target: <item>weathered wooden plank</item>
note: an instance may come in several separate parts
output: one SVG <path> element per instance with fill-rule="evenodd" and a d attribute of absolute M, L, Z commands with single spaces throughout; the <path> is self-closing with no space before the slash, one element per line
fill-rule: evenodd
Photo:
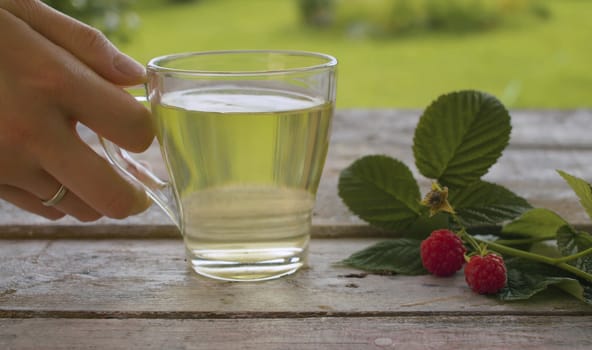
<path fill-rule="evenodd" d="M 524 315 L 592 315 L 592 308 L 559 292 L 525 302 L 502 303 L 494 299 L 474 294 L 465 284 L 462 272 L 451 278 L 364 275 L 356 276 L 359 271 L 335 265 L 354 251 L 374 243 L 374 239 L 317 239 L 312 241 L 309 267 L 290 277 L 263 283 L 243 283 L 221 282 L 198 277 L 185 265 L 182 243 L 178 240 L 0 240 L 0 318 L 54 317 L 175 318 L 245 318 L 328 316 L 373 316 L 428 315 L 439 313 L 478 315 L 483 314 Z"/>
<path fill-rule="evenodd" d="M 534 349 L 538 350 L 553 349 L 591 349 L 592 340 L 589 336 L 592 321 L 591 317 L 572 317 L 476 316 L 464 317 L 448 316 L 429 317 L 339 318 L 330 317 L 291 319 L 252 319 L 247 321 L 234 319 L 175 320 L 157 319 L 0 319 L 0 349 L 126 349 L 135 348 L 147 350 L 154 349 L 311 349 L 338 350 L 381 349 L 385 348 L 413 350 L 418 349 Z"/>
<path fill-rule="evenodd" d="M 513 132 L 510 146 L 499 161 L 491 170 L 485 179 L 502 184 L 528 199 L 535 205 L 553 209 L 574 224 L 592 228 L 591 222 L 579 205 L 575 196 L 561 178 L 556 174 L 555 169 L 561 169 L 587 179 L 592 179 L 592 139 L 589 135 L 589 124 L 592 119 L 592 110 L 554 111 L 513 111 Z M 424 194 L 429 188 L 429 181 L 420 177 L 414 167 L 411 148 L 414 129 L 421 112 L 412 110 L 344 110 L 337 112 L 331 144 L 326 166 L 318 193 L 318 201 L 314 215 L 315 234 L 323 237 L 338 234 L 347 235 L 361 231 L 377 233 L 367 227 L 347 210 L 337 195 L 337 184 L 339 173 L 356 159 L 367 154 L 386 154 L 399 159 L 410 165 L 414 174 L 419 178 Z M 66 233 L 82 227 L 81 232 L 92 237 L 126 236 L 133 237 L 153 237 L 158 233 L 166 237 L 177 237 L 176 232 L 166 217 L 155 207 L 145 213 L 122 221 L 104 219 L 92 224 L 84 224 L 68 218 L 53 222 L 25 213 L 0 200 L 0 237 L 9 238 L 43 237 L 51 234 L 68 237 Z M 157 147 L 153 147 L 144 155 L 161 175 L 164 171 L 158 161 L 160 156 Z M 83 130 L 83 138 L 96 145 L 95 137 Z M 150 226 L 158 229 L 145 229 Z"/>
<path fill-rule="evenodd" d="M 129 348 L 134 347 L 179 349 L 192 348 L 291 349 L 429 348 L 448 349 L 471 348 L 494 349 L 589 349 L 592 344 L 588 334 L 592 321 L 592 308 L 558 292 L 545 294 L 526 302 L 504 303 L 472 293 L 466 286 L 460 273 L 451 278 L 360 275 L 358 271 L 334 264 L 350 254 L 378 240 L 361 238 L 319 239 L 312 240 L 309 267 L 291 277 L 263 283 L 239 283 L 219 282 L 195 276 L 186 266 L 182 244 L 176 231 L 155 208 L 142 215 L 122 221 L 105 220 L 92 224 L 82 224 L 70 219 L 50 223 L 0 203 L 0 245 L 0 348 L 17 349 Z M 589 179 L 592 175 L 592 140 L 589 136 L 590 111 L 515 111 L 513 137 L 510 147 L 486 178 L 505 185 L 538 205 L 554 209 L 574 223 L 589 227 L 589 220 L 568 188 L 554 172 L 556 167 Z M 411 142 L 419 111 L 378 111 L 352 110 L 338 112 L 332 143 L 315 213 L 314 236 L 374 235 L 380 233 L 364 225 L 347 211 L 337 196 L 336 186 L 339 172 L 357 158 L 367 154 L 383 153 L 396 157 L 412 165 Z M 146 157 L 157 160 L 159 150 L 152 148 Z M 77 237 L 97 238 L 117 237 L 129 239 L 56 239 Z M 421 179 L 422 189 L 427 189 L 429 181 Z"/>

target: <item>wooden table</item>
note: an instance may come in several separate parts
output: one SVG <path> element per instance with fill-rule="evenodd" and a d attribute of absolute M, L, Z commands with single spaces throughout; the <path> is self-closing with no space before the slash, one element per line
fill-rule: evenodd
<path fill-rule="evenodd" d="M 198 277 L 186 267 L 181 239 L 164 215 L 154 208 L 139 216 L 122 221 L 104 220 L 91 224 L 82 224 L 70 219 L 51 222 L 24 213 L 5 203 L 0 203 L 0 349 L 341 349 L 455 349 L 464 348 L 495 349 L 592 349 L 592 308 L 558 292 L 548 292 L 527 302 L 500 302 L 493 298 L 476 295 L 467 288 L 461 272 L 451 278 L 364 275 L 353 269 L 341 267 L 334 264 L 350 254 L 383 238 L 385 233 L 367 226 L 346 210 L 337 195 L 336 185 L 339 172 L 360 156 L 379 153 L 391 155 L 412 165 L 411 140 L 420 111 L 371 110 L 340 110 L 336 114 L 332 142 L 315 212 L 309 266 L 293 276 L 265 283 L 241 283 L 219 282 Z M 567 111 L 513 111 L 513 132 L 510 146 L 486 178 L 504 185 L 530 200 L 535 205 L 553 209 L 581 228 L 591 229 L 590 221 L 569 188 L 553 169 L 561 169 L 590 180 L 592 176 L 592 110 Z M 422 179 L 422 194 L 428 190 L 429 182 Z M 147 157 L 158 158 L 158 151 L 152 148 Z"/>

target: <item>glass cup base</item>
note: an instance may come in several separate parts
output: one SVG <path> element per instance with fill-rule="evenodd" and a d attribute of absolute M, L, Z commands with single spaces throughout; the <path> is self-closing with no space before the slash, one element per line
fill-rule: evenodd
<path fill-rule="evenodd" d="M 226 281 L 262 281 L 274 279 L 289 275 L 294 273 L 306 264 L 306 257 L 307 253 L 306 249 L 281 249 L 273 248 L 275 249 L 241 250 L 237 249 L 219 250 L 187 250 L 187 259 L 190 266 L 194 272 L 205 277 Z M 264 259 L 253 260 L 254 257 L 264 257 Z"/>

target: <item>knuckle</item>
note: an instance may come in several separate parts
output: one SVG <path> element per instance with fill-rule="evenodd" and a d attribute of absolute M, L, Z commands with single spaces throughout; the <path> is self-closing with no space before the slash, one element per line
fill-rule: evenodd
<path fill-rule="evenodd" d="M 70 81 L 68 72 L 62 69 L 58 69 L 54 66 L 44 66 L 42 65 L 37 68 L 33 75 L 35 77 L 30 82 L 30 87 L 37 91 L 41 94 L 50 97 L 57 97 L 62 95 L 68 88 Z"/>
<path fill-rule="evenodd" d="M 13 96 L 20 100 L 31 99 L 34 103 L 30 105 L 24 105 L 25 109 L 29 106 L 38 105 L 45 102 L 58 100 L 72 93 L 70 86 L 72 85 L 75 66 L 67 64 L 55 57 L 50 56 L 42 60 L 36 59 L 28 63 L 23 62 L 23 66 L 18 73 L 19 77 L 13 80 L 14 84 Z"/>
<path fill-rule="evenodd" d="M 9 131 L 0 133 L 0 144 L 2 149 L 23 150 L 31 150 L 36 143 L 40 140 L 38 127 L 22 122 L 13 122 L 10 126 Z"/>
<path fill-rule="evenodd" d="M 0 127 L 2 129 L 7 131 L 0 131 L 0 182 L 5 183 L 16 184 L 22 182 L 27 171 L 29 171 L 31 164 L 35 162 L 35 149 L 37 149 L 39 143 L 36 131 L 31 128 L 12 125 L 7 128 Z"/>
<path fill-rule="evenodd" d="M 110 47 L 109 41 L 101 31 L 93 27 L 84 24 L 78 23 L 72 23 L 72 37 L 73 41 L 78 43 L 89 50 L 95 52 L 100 52 Z"/>

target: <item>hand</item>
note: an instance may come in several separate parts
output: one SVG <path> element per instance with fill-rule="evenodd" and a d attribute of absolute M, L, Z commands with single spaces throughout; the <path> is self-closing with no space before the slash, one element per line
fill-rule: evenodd
<path fill-rule="evenodd" d="M 109 164 L 80 139 L 76 131 L 76 123 L 81 122 L 102 136 L 131 151 L 140 152 L 149 146 L 154 137 L 149 111 L 120 87 L 144 83 L 146 73 L 143 67 L 120 52 L 98 31 L 58 12 L 37 0 L 0 0 L 0 197 L 24 209 L 51 219 L 57 219 L 67 214 L 83 221 L 93 221 L 103 216 L 122 218 L 145 210 L 150 203 L 144 192 L 129 183 Z M 41 202 L 52 197 L 63 184 L 69 192 L 55 206 L 47 207 Z"/>

